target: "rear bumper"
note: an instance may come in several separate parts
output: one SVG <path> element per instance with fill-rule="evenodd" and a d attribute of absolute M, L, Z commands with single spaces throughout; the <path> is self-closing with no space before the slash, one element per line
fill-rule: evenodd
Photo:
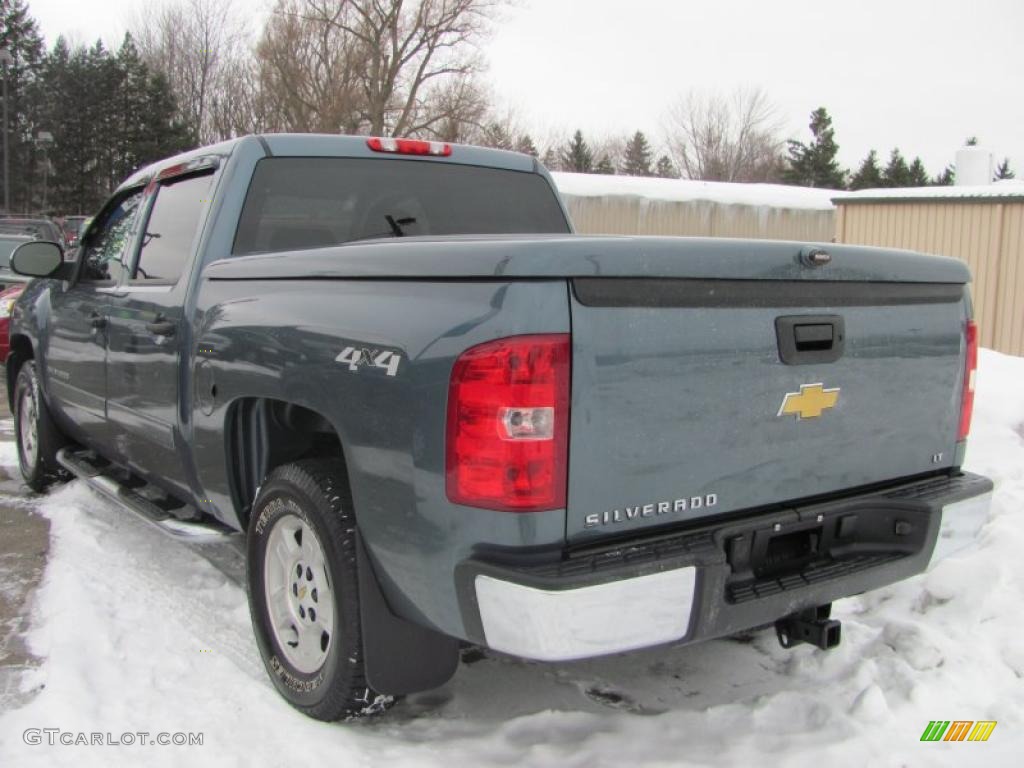
<path fill-rule="evenodd" d="M 773 622 L 792 613 L 902 580 L 925 570 L 933 558 L 966 544 L 986 517 L 993 483 L 982 476 L 962 474 L 907 483 L 871 493 L 753 515 L 691 530 L 575 552 L 554 561 L 507 553 L 463 561 L 455 571 L 460 607 L 470 639 L 493 649 L 526 658 L 550 661 L 586 658 L 668 643 L 689 643 L 732 634 Z"/>

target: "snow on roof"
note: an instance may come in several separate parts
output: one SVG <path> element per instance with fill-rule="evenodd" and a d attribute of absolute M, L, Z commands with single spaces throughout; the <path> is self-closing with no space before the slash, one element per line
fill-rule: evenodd
<path fill-rule="evenodd" d="M 771 184 L 714 182 L 627 176 L 568 173 L 551 173 L 559 190 L 563 195 L 581 197 L 622 196 L 634 196 L 658 201 L 679 202 L 705 201 L 729 205 L 829 211 L 833 209 L 831 200 L 837 191 Z"/>
<path fill-rule="evenodd" d="M 853 192 L 837 193 L 832 196 L 833 203 L 842 204 L 881 201 L 897 201 L 963 199 L 1024 198 L 1024 181 L 1012 180 L 1003 180 L 992 184 L 975 186 L 945 186 L 900 188 L 866 189 Z"/>

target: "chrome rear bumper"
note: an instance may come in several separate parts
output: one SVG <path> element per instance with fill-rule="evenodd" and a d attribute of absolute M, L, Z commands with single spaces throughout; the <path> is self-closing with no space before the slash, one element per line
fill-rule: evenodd
<path fill-rule="evenodd" d="M 675 642 L 693 642 L 738 633 L 832 601 L 909 578 L 971 542 L 987 517 L 992 481 L 976 475 L 960 474 L 899 483 L 879 490 L 810 502 L 635 540 L 556 555 L 551 560 L 504 551 L 496 559 L 474 558 L 459 564 L 455 576 L 467 638 L 495 650 L 530 659 L 556 661 L 587 658 Z"/>

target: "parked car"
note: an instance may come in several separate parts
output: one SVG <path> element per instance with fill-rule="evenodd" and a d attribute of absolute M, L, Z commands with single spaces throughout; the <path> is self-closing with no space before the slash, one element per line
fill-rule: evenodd
<path fill-rule="evenodd" d="M 16 283 L 0 292 L 0 363 L 6 362 L 9 352 L 9 326 L 11 313 L 15 302 L 25 289 L 25 283 Z"/>
<path fill-rule="evenodd" d="M 126 180 L 96 217 L 71 263 L 53 243 L 25 242 L 12 256 L 15 270 L 36 277 L 14 308 L 7 379 L 22 476 L 40 490 L 66 469 L 170 535 L 201 541 L 246 536 L 248 594 L 256 640 L 271 680 L 292 706 L 319 719 L 383 712 L 395 696 L 439 686 L 456 670 L 462 641 L 541 661 L 580 659 L 670 643 L 692 643 L 774 624 L 780 643 L 834 647 L 841 637 L 830 603 L 922 573 L 950 529 L 986 509 L 992 482 L 961 471 L 972 412 L 977 349 L 966 267 L 961 261 L 897 250 L 772 241 L 577 237 L 548 173 L 529 155 L 426 141 L 309 135 L 243 137 L 155 163 Z"/>
<path fill-rule="evenodd" d="M 9 262 L 11 255 L 16 248 L 23 243 L 32 241 L 36 238 L 28 235 L 5 234 L 0 231 L 0 291 L 13 285 L 26 283 L 30 279 L 11 271 Z"/>
<path fill-rule="evenodd" d="M 53 222 L 46 218 L 0 215 L 0 234 L 18 234 L 27 235 L 31 237 L 61 244 L 64 244 L 64 237 L 59 227 Z"/>
<path fill-rule="evenodd" d="M 77 246 L 80 235 L 90 218 L 90 217 L 82 215 L 65 216 L 62 225 L 65 247 L 70 250 Z"/>

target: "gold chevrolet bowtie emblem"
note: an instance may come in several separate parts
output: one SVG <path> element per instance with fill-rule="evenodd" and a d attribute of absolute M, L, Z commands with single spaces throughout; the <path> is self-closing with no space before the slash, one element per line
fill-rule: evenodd
<path fill-rule="evenodd" d="M 834 408 L 839 399 L 840 387 L 827 389 L 820 383 L 801 385 L 800 391 L 786 394 L 777 415 L 781 417 L 787 415 L 794 415 L 801 419 L 812 419 L 820 417 L 824 410 Z"/>

